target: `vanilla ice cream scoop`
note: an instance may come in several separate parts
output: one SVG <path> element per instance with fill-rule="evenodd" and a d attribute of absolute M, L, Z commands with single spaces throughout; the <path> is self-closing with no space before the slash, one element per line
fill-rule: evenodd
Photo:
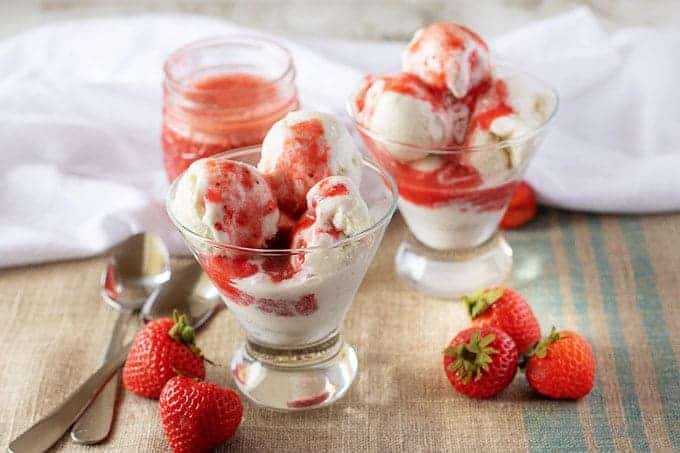
<path fill-rule="evenodd" d="M 256 168 L 245 163 L 225 159 L 205 158 L 196 161 L 180 176 L 174 198 L 171 203 L 171 210 L 181 224 L 203 237 L 222 243 L 243 247 L 262 248 L 268 240 L 275 236 L 279 219 L 279 212 L 274 195 L 263 177 Z"/>
<path fill-rule="evenodd" d="M 307 210 L 294 229 L 292 240 L 292 248 L 297 249 L 316 246 L 329 247 L 341 240 L 355 235 L 369 228 L 371 222 L 367 205 L 361 196 L 357 187 L 351 179 L 341 176 L 332 176 L 323 179 L 311 188 L 307 195 Z M 338 264 L 337 260 L 342 259 L 343 253 L 347 254 L 348 250 L 332 249 L 311 252 L 303 255 L 296 256 L 293 261 L 294 268 L 299 269 L 303 267 L 310 269 L 317 274 L 332 270 Z"/>
<path fill-rule="evenodd" d="M 488 150 L 469 153 L 469 161 L 485 179 L 489 183 L 496 179 L 502 180 L 507 179 L 509 174 L 516 172 L 527 158 L 527 143 L 520 141 L 513 144 L 512 140 L 530 132 L 540 126 L 546 120 L 548 108 L 547 94 L 530 89 L 520 78 L 492 78 L 489 89 L 478 98 L 470 123 L 466 145 L 477 148 L 504 142 L 509 142 L 497 149 L 489 148 Z"/>
<path fill-rule="evenodd" d="M 384 145 L 387 151 L 395 158 L 402 161 L 413 161 L 425 157 L 430 149 L 462 142 L 467 126 L 470 111 L 467 105 L 452 98 L 447 91 L 434 89 L 412 74 L 402 73 L 396 75 L 374 76 L 368 77 L 355 98 L 356 115 L 358 122 L 373 133 L 381 136 L 392 142 Z"/>
<path fill-rule="evenodd" d="M 323 178 L 335 175 L 345 176 L 359 184 L 361 177 L 361 155 L 345 127 L 329 114 L 319 112 L 295 111 L 275 123 L 267 134 L 262 145 L 261 159 L 257 168 L 263 172 L 275 195 L 282 210 L 293 215 L 301 214 L 306 208 L 306 195 L 310 188 Z"/>
<path fill-rule="evenodd" d="M 456 98 L 463 98 L 474 88 L 489 77 L 491 68 L 489 53 L 486 43 L 476 34 L 465 27 L 451 23 L 438 23 L 423 28 L 417 31 L 402 55 L 402 67 L 404 71 L 414 74 L 431 86 L 437 88 L 448 88 Z"/>

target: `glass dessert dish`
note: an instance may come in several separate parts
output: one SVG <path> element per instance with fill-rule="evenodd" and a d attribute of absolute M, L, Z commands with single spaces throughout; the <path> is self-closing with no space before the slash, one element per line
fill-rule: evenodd
<path fill-rule="evenodd" d="M 279 248 L 262 249 L 241 247 L 208 239 L 181 222 L 174 208 L 178 187 L 189 172 L 180 175 L 170 187 L 167 206 L 169 215 L 204 270 L 218 289 L 225 303 L 246 333 L 246 343 L 235 352 L 231 362 L 231 373 L 241 392 L 257 404 L 280 410 L 293 411 L 326 406 L 341 398 L 349 388 L 357 373 L 357 357 L 353 348 L 342 340 L 340 326 L 381 240 L 397 204 L 396 186 L 391 176 L 366 160 L 361 164 L 361 182 L 357 187 L 368 208 L 370 223 L 363 231 L 326 246 L 318 245 L 293 249 Z M 255 165 L 260 158 L 261 147 L 257 146 L 230 151 L 212 157 L 217 160 L 237 161 Z"/>
<path fill-rule="evenodd" d="M 298 108 L 297 90 L 295 84 L 295 70 L 290 53 L 275 43 L 262 38 L 243 36 L 231 36 L 223 38 L 204 40 L 187 45 L 171 54 L 164 64 L 162 142 L 166 172 L 171 181 L 195 160 L 231 149 L 260 144 L 270 126 L 289 112 Z"/>
<path fill-rule="evenodd" d="M 401 127 L 392 134 L 386 126 L 381 133 L 366 125 L 360 111 L 365 101 L 357 94 L 348 104 L 349 113 L 370 155 L 395 178 L 399 193 L 399 209 L 409 229 L 409 237 L 398 246 L 395 261 L 397 273 L 415 289 L 438 297 L 456 298 L 503 282 L 510 272 L 512 265 L 512 250 L 497 228 L 506 210 L 513 193 L 557 109 L 558 100 L 556 92 L 539 80 L 521 71 L 505 66 L 497 66 L 494 71 L 494 78 L 501 101 L 476 98 L 467 114 L 459 143 L 435 146 L 410 143 L 394 139 L 394 135 L 421 137 L 430 133 L 416 113 L 412 121 L 405 114 Z M 508 88 L 532 95 L 521 99 L 534 116 L 528 128 L 523 122 L 521 131 L 506 126 L 503 108 L 512 111 L 503 100 Z M 410 74 L 385 77 L 388 84 L 399 78 L 420 87 L 421 81 L 409 79 Z M 396 88 L 386 87 L 382 93 L 390 89 L 416 97 L 414 87 L 401 85 Z M 471 95 L 458 101 L 449 94 L 444 94 L 444 100 L 457 108 L 457 103 L 464 104 Z M 475 140 L 473 126 L 483 135 L 483 140 Z M 497 132 L 504 127 L 512 132 L 505 137 Z M 403 97 L 393 108 L 404 108 Z M 480 97 L 496 88 L 492 85 Z M 366 92 L 365 85 L 356 93 Z"/>

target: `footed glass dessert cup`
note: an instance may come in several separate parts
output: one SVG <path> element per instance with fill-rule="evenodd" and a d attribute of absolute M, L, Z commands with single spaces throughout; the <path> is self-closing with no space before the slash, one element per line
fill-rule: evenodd
<path fill-rule="evenodd" d="M 409 229 L 409 235 L 398 247 L 395 260 L 397 274 L 416 290 L 441 298 L 455 299 L 480 289 L 500 284 L 506 279 L 512 269 L 513 253 L 498 227 L 515 189 L 557 110 L 558 100 L 556 92 L 544 83 L 525 73 L 503 66 L 497 72 L 509 86 L 524 86 L 528 91 L 541 93 L 540 104 L 530 107 L 543 114 L 537 125 L 505 139 L 489 134 L 486 143 L 476 146 L 424 147 L 392 140 L 384 134 L 379 134 L 362 124 L 358 117 L 356 104 L 350 100 L 348 107 L 349 113 L 369 153 L 378 164 L 395 178 L 399 195 L 398 207 Z M 402 125 L 415 131 L 421 126 L 415 121 Z"/>
<path fill-rule="evenodd" d="M 236 350 L 230 365 L 233 378 L 240 391 L 257 404 L 278 410 L 295 411 L 327 406 L 343 396 L 355 378 L 358 365 L 355 350 L 343 341 L 340 331 L 342 322 L 384 234 L 387 225 L 396 209 L 397 197 L 396 186 L 391 176 L 370 162 L 364 160 L 362 180 L 359 190 L 368 207 L 371 220 L 370 226 L 359 233 L 327 247 L 318 246 L 296 249 L 254 249 L 235 246 L 206 239 L 179 222 L 172 208 L 178 184 L 187 173 L 181 174 L 170 187 L 167 206 L 170 217 L 183 236 L 191 251 L 219 291 L 222 298 L 245 332 L 247 342 Z M 260 157 L 260 146 L 226 152 L 215 157 L 246 162 L 255 165 Z"/>

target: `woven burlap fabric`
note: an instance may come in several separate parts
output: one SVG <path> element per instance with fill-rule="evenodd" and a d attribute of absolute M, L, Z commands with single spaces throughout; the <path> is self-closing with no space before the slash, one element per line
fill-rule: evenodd
<path fill-rule="evenodd" d="M 231 451 L 402 451 L 641 450 L 671 451 L 680 449 L 680 344 L 675 333 L 680 331 L 680 215 L 638 217 L 592 216 L 547 210 L 530 226 L 507 235 L 516 253 L 512 283 L 529 298 L 546 332 L 552 324 L 581 331 L 593 344 L 598 366 L 596 389 L 580 402 L 552 402 L 534 396 L 520 375 L 502 395 L 489 401 L 472 401 L 456 394 L 445 379 L 441 363 L 443 346 L 466 322 L 461 304 L 420 296 L 398 280 L 393 269 L 394 250 L 407 231 L 398 216 L 393 222 L 344 323 L 344 337 L 357 348 L 360 368 L 357 379 L 346 397 L 330 408 L 295 414 L 274 412 L 245 403 L 245 418 L 236 436 L 224 449 Z M 97 366 L 116 315 L 99 300 L 98 280 L 105 258 L 85 260 L 0 271 L 0 306 L 3 316 L 0 331 L 0 448 L 5 449 L 9 441 L 52 408 Z M 118 415 L 109 440 L 95 449 L 115 451 L 167 451 L 155 402 L 121 392 Z M 205 354 L 226 365 L 243 336 L 232 316 L 225 309 L 200 333 L 198 341 Z M 226 367 L 210 367 L 208 378 L 223 385 L 231 385 Z M 93 447 L 79 447 L 65 439 L 55 447 L 60 451 L 93 451 Z"/>

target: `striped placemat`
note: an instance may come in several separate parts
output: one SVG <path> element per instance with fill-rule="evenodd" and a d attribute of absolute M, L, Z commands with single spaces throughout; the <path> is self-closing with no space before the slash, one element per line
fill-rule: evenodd
<path fill-rule="evenodd" d="M 680 330 L 680 313 L 678 302 L 680 295 L 680 232 L 679 217 L 638 217 L 592 216 L 551 211 L 538 219 L 530 228 L 508 234 L 516 254 L 514 281 L 530 300 L 544 328 L 551 323 L 579 331 L 591 341 L 597 360 L 596 386 L 590 396 L 576 404 L 541 402 L 526 405 L 523 420 L 529 446 L 537 450 L 549 450 L 556 447 L 578 450 L 619 450 L 680 449 L 680 375 L 678 365 L 680 342 L 672 333 Z M 534 280 L 535 271 L 541 275 Z"/>
<path fill-rule="evenodd" d="M 511 283 L 529 299 L 546 333 L 552 325 L 577 330 L 591 341 L 597 360 L 597 382 L 592 394 L 577 402 L 554 402 L 535 396 L 521 375 L 498 397 L 485 401 L 470 400 L 455 393 L 444 376 L 441 360 L 443 347 L 468 321 L 460 303 L 429 298 L 413 292 L 396 278 L 393 268 L 394 251 L 406 232 L 402 219 L 396 216 L 344 322 L 343 335 L 359 352 L 359 375 L 346 397 L 328 409 L 288 415 L 245 404 L 245 417 L 238 432 L 223 451 L 600 451 L 680 451 L 680 343 L 675 332 L 680 332 L 680 215 L 634 217 L 585 215 L 546 210 L 529 226 L 507 234 L 516 256 Z M 0 271 L 0 306 L 4 314 L 0 345 L 0 448 L 5 449 L 11 439 L 52 408 L 96 367 L 115 317 L 98 299 L 98 280 L 105 259 L 92 259 Z M 110 439 L 98 448 L 103 451 L 167 451 L 155 403 L 123 392 Z M 244 336 L 235 321 L 227 311 L 220 313 L 198 337 L 200 348 L 215 361 L 226 365 Z M 223 385 L 232 385 L 226 367 L 209 367 L 208 378 Z M 59 451 L 94 451 L 63 440 L 55 449 Z"/>

